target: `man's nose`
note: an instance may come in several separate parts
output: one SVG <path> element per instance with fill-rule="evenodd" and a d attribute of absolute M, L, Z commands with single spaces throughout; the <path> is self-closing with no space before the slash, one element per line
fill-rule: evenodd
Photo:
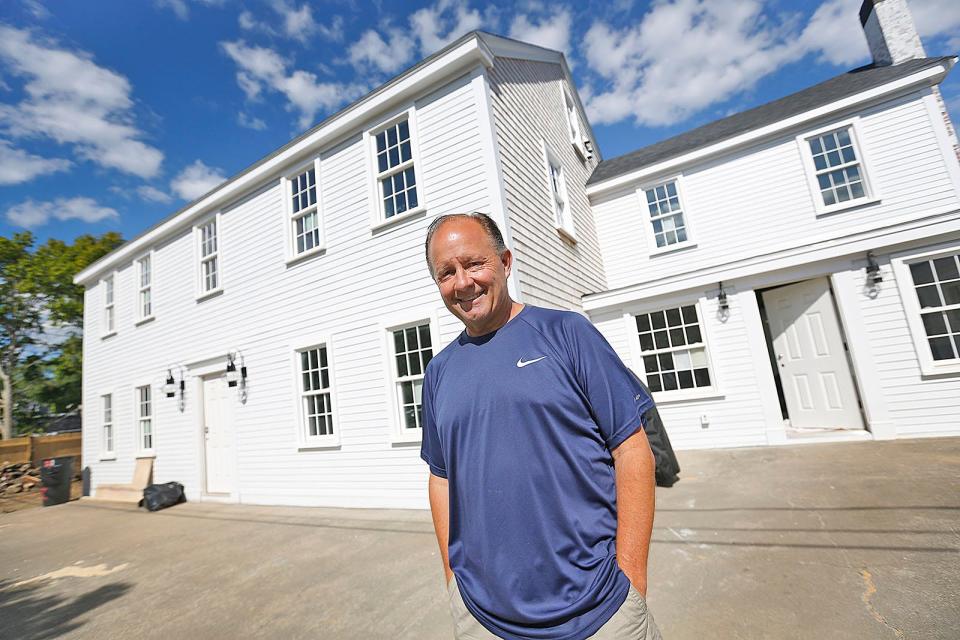
<path fill-rule="evenodd" d="M 458 266 L 454 276 L 454 286 L 457 291 L 465 290 L 472 286 L 472 280 L 468 275 L 467 271 L 461 267 Z"/>

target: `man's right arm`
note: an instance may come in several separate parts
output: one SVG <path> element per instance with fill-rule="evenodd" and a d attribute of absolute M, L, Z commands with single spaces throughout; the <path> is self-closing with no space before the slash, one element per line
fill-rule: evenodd
<path fill-rule="evenodd" d="M 440 551 L 446 582 L 448 585 L 454 574 L 449 566 L 448 549 L 449 523 L 449 493 L 448 480 L 430 473 L 429 477 L 428 492 L 434 527 Z"/>

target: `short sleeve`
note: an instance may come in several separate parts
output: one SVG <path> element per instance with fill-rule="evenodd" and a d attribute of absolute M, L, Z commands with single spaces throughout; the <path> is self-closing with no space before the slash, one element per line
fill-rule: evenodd
<path fill-rule="evenodd" d="M 645 424 L 644 414 L 653 406 L 653 400 L 633 372 L 629 370 L 599 331 L 585 318 L 577 314 L 571 314 L 565 333 L 572 348 L 570 355 L 578 382 L 587 398 L 593 415 L 608 449 L 613 450 Z"/>
<path fill-rule="evenodd" d="M 442 478 L 447 478 L 442 448 L 440 440 L 438 427 L 434 415 L 434 389 L 432 369 L 428 364 L 423 381 L 422 398 L 422 429 L 421 458 L 428 464 L 432 474 Z"/>

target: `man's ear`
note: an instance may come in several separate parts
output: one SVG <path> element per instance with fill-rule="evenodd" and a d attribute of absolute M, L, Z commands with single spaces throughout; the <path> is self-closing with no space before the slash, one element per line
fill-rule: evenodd
<path fill-rule="evenodd" d="M 513 257 L 511 252 L 509 249 L 505 249 L 501 254 L 500 257 L 502 264 L 503 264 L 506 276 L 509 277 L 511 272 Z"/>

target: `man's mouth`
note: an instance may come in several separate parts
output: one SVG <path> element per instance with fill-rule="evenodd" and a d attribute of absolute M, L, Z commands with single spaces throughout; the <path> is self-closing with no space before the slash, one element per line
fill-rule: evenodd
<path fill-rule="evenodd" d="M 458 306 L 460 306 L 463 310 L 468 312 L 472 310 L 473 305 L 478 299 L 484 295 L 483 293 L 477 295 L 467 299 L 457 299 Z"/>

